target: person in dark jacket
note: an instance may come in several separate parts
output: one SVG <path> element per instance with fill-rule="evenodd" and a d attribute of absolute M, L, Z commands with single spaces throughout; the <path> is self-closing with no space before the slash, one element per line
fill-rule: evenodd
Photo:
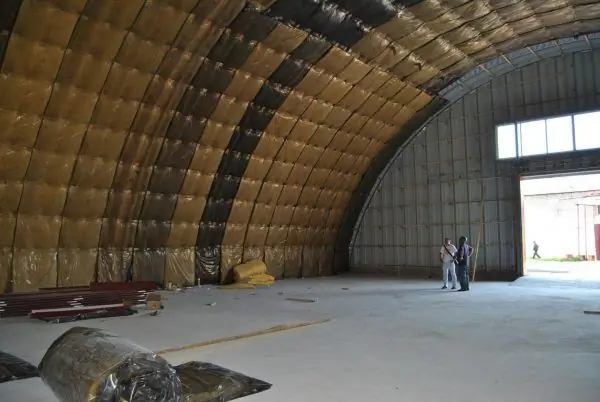
<path fill-rule="evenodd" d="M 458 251 L 456 255 L 457 265 L 457 276 L 459 280 L 460 286 L 459 291 L 469 291 L 469 262 L 471 256 L 473 252 L 473 248 L 467 243 L 467 238 L 463 235 L 459 240 L 459 244 Z"/>
<path fill-rule="evenodd" d="M 537 258 L 536 257 L 541 259 L 541 257 L 538 252 L 539 248 L 539 246 L 535 240 L 533 243 L 533 249 L 534 253 L 533 255 L 533 259 Z"/>

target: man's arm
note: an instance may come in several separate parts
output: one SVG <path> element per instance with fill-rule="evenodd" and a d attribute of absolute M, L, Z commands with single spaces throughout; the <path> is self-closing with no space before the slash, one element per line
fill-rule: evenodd
<path fill-rule="evenodd" d="M 469 252 L 468 256 L 471 257 L 474 251 L 474 248 L 469 245 L 468 248 L 469 246 Z"/>

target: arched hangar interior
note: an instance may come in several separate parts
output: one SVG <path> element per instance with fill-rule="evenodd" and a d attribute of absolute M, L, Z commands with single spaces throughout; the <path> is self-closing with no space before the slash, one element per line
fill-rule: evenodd
<path fill-rule="evenodd" d="M 383 0 L 127 0 L 5 0 L 0 17 L 0 291 L 31 291 L 41 287 L 78 285 L 92 281 L 151 280 L 184 284 L 227 280 L 231 267 L 246 258 L 263 258 L 274 275 L 281 277 L 324 275 L 349 268 L 348 252 L 354 226 L 379 174 L 416 129 L 447 104 L 443 89 L 476 66 L 516 50 L 558 39 L 600 30 L 600 3 L 580 0 L 399 1 Z"/>

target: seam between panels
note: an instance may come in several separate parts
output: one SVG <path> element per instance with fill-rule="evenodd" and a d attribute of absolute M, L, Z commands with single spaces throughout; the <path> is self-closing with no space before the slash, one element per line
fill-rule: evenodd
<path fill-rule="evenodd" d="M 275 214 L 275 210 L 271 215 L 269 223 L 267 226 L 267 235 L 265 239 L 265 243 L 263 246 L 264 249 L 273 247 L 267 244 L 268 239 L 271 232 L 273 218 Z M 310 135 L 310 136 L 305 144 L 303 145 L 302 150 L 298 155 L 298 156 L 293 163 L 294 167 L 300 158 L 302 153 L 306 148 L 317 133 L 318 129 Z M 282 185 L 282 189 L 277 197 L 274 205 L 276 209 L 279 205 L 279 201 L 283 193 L 283 188 L 286 184 L 293 171 L 293 166 L 290 172 L 286 176 L 286 181 L 280 185 Z M 288 230 L 288 234 L 291 227 L 291 219 L 293 219 L 293 213 L 301 197 L 302 191 L 305 187 L 301 187 L 301 190 L 298 199 L 297 204 L 293 206 L 292 215 Z M 277 158 L 280 154 L 288 139 L 284 139 L 277 152 L 274 158 Z M 247 237 L 250 226 L 250 220 L 246 228 L 246 232 L 244 238 L 244 246 Z M 267 177 L 271 171 L 276 162 L 273 158 L 273 162 L 269 168 L 265 177 Z M 257 202 L 255 201 L 252 208 L 252 213 L 249 218 L 251 218 L 254 212 Z M 260 188 L 259 195 L 262 190 L 266 180 L 262 180 Z M 298 120 L 294 124 L 291 131 L 295 128 L 302 116 L 298 116 Z M 286 233 L 286 237 L 283 244 L 283 248 L 287 247 L 287 239 L 288 235 Z M 285 264 L 284 269 L 281 277 L 285 277 Z M 328 144 L 329 145 L 333 139 L 333 136 L 332 139 Z M 316 98 L 312 100 L 317 101 Z"/>
<path fill-rule="evenodd" d="M 95 281 L 98 281 L 98 271 L 100 259 L 100 254 L 103 229 L 104 229 L 104 223 L 105 217 L 109 208 L 110 196 L 113 191 L 114 181 L 119 165 L 119 161 L 123 154 L 127 140 L 129 137 L 129 130 L 125 138 L 119 155 L 115 161 L 115 172 L 111 181 L 111 185 L 108 189 L 106 202 L 104 211 L 101 218 L 101 226 L 98 241 L 96 263 L 94 276 Z M 128 37 L 133 33 L 132 31 L 139 20 L 147 4 L 144 2 L 138 11 L 128 30 L 126 35 L 124 36 L 120 46 L 113 59 L 106 79 L 99 94 L 103 93 L 107 82 L 114 65 L 118 63 L 116 61 L 119 56 Z M 98 102 L 94 109 L 94 114 L 98 104 Z M 137 110 L 136 115 L 137 117 Z"/>
<path fill-rule="evenodd" d="M 8 45 L 13 34 L 14 28 L 19 17 L 23 3 L 23 0 L 19 0 L 19 7 L 15 10 L 11 20 L 7 26 L 6 32 L 7 32 L 6 46 L 0 54 L 0 72 L 4 73 L 3 72 L 3 68 L 4 60 L 6 54 L 8 50 Z M 2 33 L 0 30 L 0 35 Z M 6 12 L 5 10 L 2 12 Z"/>
<path fill-rule="evenodd" d="M 192 89 L 196 89 L 191 84 L 187 84 L 181 99 L 176 108 L 173 117 L 167 127 L 165 138 L 161 147 L 161 151 L 168 138 L 168 134 L 175 120 L 178 113 L 185 118 L 191 118 L 192 120 L 196 120 L 195 114 L 185 115 L 179 112 L 186 98 L 186 94 Z M 195 149 L 185 170 L 185 174 L 179 186 L 177 194 L 173 194 L 177 196 L 174 204 L 170 222 L 169 223 L 169 227 L 167 241 L 167 243 L 172 233 L 173 225 L 173 218 L 177 210 L 177 206 L 179 201 L 179 197 L 184 186 L 186 178 L 195 155 L 196 149 Z M 205 56 L 200 56 L 196 55 L 196 57 L 201 57 L 202 59 L 197 68 L 195 73 L 190 77 L 193 82 L 198 73 L 202 68 L 204 63 L 208 60 Z M 188 142 L 188 144 L 193 144 L 195 148 L 197 147 L 205 131 L 206 127 L 202 127 L 202 131 L 199 135 L 197 141 Z M 216 44 L 226 28 L 224 27 L 220 27 L 221 32 L 218 39 L 214 42 Z M 193 246 L 187 246 L 184 248 L 191 248 L 195 251 L 195 245 Z M 195 273 L 195 256 L 192 261 L 194 268 Z M 211 51 L 214 45 L 206 51 L 207 54 Z M 152 179 L 155 165 L 153 166 L 152 173 L 150 180 Z M 222 94 L 219 94 L 217 101 L 220 99 Z M 166 269 L 166 262 L 165 264 L 165 271 Z M 183 143 L 186 141 L 180 141 Z"/>
<path fill-rule="evenodd" d="M 165 128 L 165 134 L 163 138 L 154 162 L 151 166 L 150 173 L 148 177 L 148 181 L 142 194 L 142 200 L 140 204 L 139 215 L 138 215 L 132 237 L 133 244 L 132 251 L 131 267 L 133 268 L 135 256 L 135 251 L 137 248 L 136 241 L 141 221 L 140 217 L 143 215 L 147 199 L 150 192 L 148 188 L 150 185 L 156 167 L 156 163 L 160 156 L 166 142 L 169 129 L 172 126 L 175 115 L 182 101 L 184 95 L 187 91 L 189 87 L 189 81 L 185 86 L 185 90 L 181 93 L 181 97 L 174 110 L 161 110 L 161 117 L 172 112 L 171 118 Z M 133 120 L 124 144 L 120 158 L 125 148 L 127 140 L 131 135 L 131 130 L 135 122 L 138 115 L 142 109 L 143 102 L 151 88 L 154 78 L 158 76 L 160 77 L 159 72 L 165 61 L 169 56 L 172 49 L 180 49 L 175 45 L 189 18 L 199 6 L 198 0 L 189 12 L 185 13 L 186 17 L 174 37 L 171 44 L 158 65 L 144 94 L 142 100 Z M 175 89 L 166 102 L 167 106 L 177 93 Z M 185 71 L 191 70 L 190 64 L 194 62 L 192 57 L 187 63 Z M 174 203 L 173 210 L 169 223 L 169 236 L 170 234 L 170 225 L 177 203 Z M 163 279 L 166 269 L 166 259 L 163 265 Z M 143 179 L 140 177 L 135 182 L 135 186 Z M 166 244 L 162 244 L 161 248 L 166 248 Z M 147 162 L 148 158 L 142 159 L 142 161 Z M 187 77 L 187 74 L 182 74 L 183 77 Z M 117 171 L 115 170 L 115 178 Z M 114 177 L 113 179 L 113 187 L 114 185 Z"/>
<path fill-rule="evenodd" d="M 302 80 L 308 73 L 312 65 L 306 61 L 293 55 L 294 49 L 285 53 L 285 58 L 269 74 L 264 77 L 261 87 L 248 104 L 241 118 L 236 127 L 240 134 L 233 133 L 225 149 L 214 177 L 207 198 L 207 204 L 200 220 L 196 244 L 197 249 L 218 248 L 219 260 L 215 262 L 218 267 L 219 281 L 224 281 L 221 263 L 222 257 L 223 241 L 226 235 L 230 217 L 235 202 L 242 182 L 246 175 L 246 171 L 261 140 L 266 133 L 266 129 L 298 83 L 293 86 L 288 83 L 282 83 L 270 80 L 282 67 L 287 60 L 297 61 L 307 68 L 302 71 L 301 76 L 297 76 L 293 80 Z M 207 214 L 215 213 L 209 210 L 209 200 L 215 199 L 214 195 L 221 190 L 221 180 L 228 177 L 234 177 L 240 181 L 235 186 L 235 194 L 224 200 L 231 203 L 228 207 L 227 217 L 224 222 L 212 222 L 221 225 L 215 233 L 218 237 L 219 241 L 200 242 L 202 225 L 211 221 L 207 219 Z M 285 98 L 279 99 L 275 108 L 271 105 L 256 102 L 265 86 L 273 89 L 273 84 L 289 90 Z M 260 126 L 242 127 L 241 125 L 247 118 L 251 118 L 255 110 L 268 110 L 270 115 L 264 127 Z M 228 156 L 233 153 L 240 153 L 248 156 L 247 161 L 242 161 L 245 165 L 240 178 L 229 173 L 232 162 Z M 259 136 L 255 143 L 251 143 L 252 151 L 248 154 L 235 150 L 245 135 L 246 131 L 256 132 Z M 244 234 L 244 239 L 242 245 L 242 255 L 252 216 L 256 206 L 256 202 L 264 185 L 266 175 L 261 181 L 260 188 L 253 203 Z M 274 31 L 275 27 L 268 33 L 270 34 Z M 307 35 L 302 42 L 306 41 Z M 241 36 L 246 38 L 247 34 Z"/>
<path fill-rule="evenodd" d="M 74 33 L 82 18 L 84 10 L 78 15 L 77 20 L 73 26 L 67 44 L 62 53 L 61 61 L 52 82 L 52 87 L 40 119 L 40 122 L 29 158 L 23 179 L 23 186 L 20 195 L 15 218 L 15 224 L 13 236 L 12 257 L 10 268 L 11 273 L 14 272 L 15 262 L 15 254 L 17 249 L 16 245 L 17 233 L 19 217 L 28 176 L 30 172 L 31 165 L 35 151 L 38 145 L 42 129 L 50 103 L 55 92 L 55 88 L 66 57 L 67 52 L 74 38 Z M 58 268 L 58 250 L 60 243 L 60 234 L 62 230 L 62 217 L 56 247 L 56 254 L 54 259 Z M 68 194 L 68 190 L 73 174 L 73 170 L 67 186 L 67 192 L 63 206 L 63 214 Z M 55 283 L 58 287 L 58 271 Z M 16 25 L 18 15 L 13 23 Z M 77 154 L 74 158 L 77 159 Z M 15 280 L 13 275 L 12 280 Z M 12 32 L 10 36 L 12 37 Z M 8 41 L 7 46 L 8 49 Z"/>
<path fill-rule="evenodd" d="M 65 216 L 64 216 L 71 186 L 81 152 L 84 146 L 87 135 L 97 109 L 101 96 L 115 64 L 116 57 L 120 52 L 130 31 L 127 31 L 127 33 L 124 37 L 111 63 L 105 79 L 99 92 L 94 107 L 91 112 L 89 121 L 87 125 L 81 141 L 71 173 L 61 216 L 61 223 L 58 242 L 59 247 L 62 238 L 63 228 Z M 88 4 L 87 2 L 75 26 L 73 32 L 76 29 L 85 13 Z M 97 281 L 97 272 L 98 250 L 96 252 L 96 265 L 94 269 L 94 281 Z M 137 16 L 135 18 L 133 24 L 137 21 L 143 8 L 143 5 L 138 12 Z M 101 230 L 98 234 L 98 243 L 100 242 L 101 236 Z M 57 74 L 59 74 L 62 67 L 62 62 L 61 65 Z M 102 217 L 99 217 L 101 222 L 101 229 L 102 227 Z M 110 192 L 110 189 L 108 189 L 107 196 Z M 57 276 L 57 287 L 58 285 L 58 274 Z M 71 40 L 74 35 L 72 35 L 70 39 Z M 96 248 L 98 249 L 99 243 Z M 107 204 L 108 202 L 108 196 L 107 198 Z"/>
<path fill-rule="evenodd" d="M 340 154 L 337 158 L 333 168 L 329 172 L 324 182 L 323 187 L 319 189 L 319 192 L 317 198 L 317 202 L 323 192 L 326 188 L 326 185 L 335 170 L 336 173 L 335 167 L 339 162 L 345 153 L 344 151 L 340 151 Z M 326 149 L 329 147 L 335 138 L 335 135 L 334 135 L 321 154 L 317 163 L 322 159 Z M 316 164 L 311 170 L 302 188 L 304 190 L 312 173 L 316 169 Z M 304 261 L 304 250 L 307 246 L 305 238 L 304 244 L 302 246 L 301 259 L 302 265 Z M 348 118 L 344 121 L 344 125 L 354 115 L 353 111 Z M 301 194 L 295 207 L 294 208 L 294 214 L 298 207 L 301 196 Z M 286 243 L 291 231 L 291 225 L 288 230 L 288 234 L 286 238 Z M 361 126 L 361 129 L 367 124 L 368 120 Z M 300 275 L 303 278 L 303 271 L 301 268 Z M 341 131 L 341 127 L 336 133 L 336 135 Z M 334 255 L 335 253 L 335 242 L 334 244 Z M 349 143 L 345 146 L 347 147 L 351 144 Z M 309 225 L 310 223 L 310 215 L 309 217 Z M 357 137 L 360 134 L 356 134 Z M 311 210 L 311 215 L 313 213 Z M 320 229 L 321 227 L 316 228 Z"/>
<path fill-rule="evenodd" d="M 128 129 L 119 155 L 116 161 L 115 172 L 113 176 L 111 187 L 108 194 L 106 206 L 102 219 L 102 223 L 99 241 L 97 261 L 97 267 L 100 256 L 100 242 L 102 238 L 102 234 L 105 224 L 106 215 L 110 205 L 110 195 L 115 193 L 115 185 L 119 172 L 119 165 L 125 165 L 122 160 L 128 141 L 132 136 L 132 130 L 145 104 L 144 100 L 146 99 L 147 95 L 151 88 L 153 79 L 157 76 L 160 69 L 168 55 L 170 50 L 172 49 L 177 37 L 185 25 L 185 19 L 175 37 L 157 66 L 139 102 L 136 112 Z M 134 261 L 134 251 L 136 247 L 135 243 L 139 217 L 138 215 L 135 226 L 130 237 L 132 245 L 127 247 L 127 237 L 124 238 L 124 244 L 121 246 L 122 250 L 128 249 L 132 252 L 130 261 L 129 261 L 127 270 L 132 269 Z M 145 10 L 149 3 L 145 1 L 132 25 L 127 35 L 134 34 L 132 30 L 135 28 L 141 14 Z M 135 176 L 135 178 L 130 185 L 130 189 L 136 188 L 142 179 L 140 171 Z M 148 159 L 146 154 L 146 158 L 142 158 L 140 162 L 131 164 L 131 167 L 141 168 Z M 135 205 L 133 203 L 128 212 L 128 217 L 124 222 L 133 222 L 132 210 Z M 162 110 L 159 116 L 163 117 L 166 113 Z M 119 53 L 116 54 L 115 59 L 118 57 Z M 140 211 L 140 215 L 142 211 L 140 203 Z M 186 13 L 189 18 L 190 12 Z M 156 130 L 156 126 L 152 129 Z"/>
<path fill-rule="evenodd" d="M 300 121 L 306 112 L 306 109 L 298 116 L 292 116 L 297 118 L 290 130 L 288 134 L 283 140 L 278 148 L 268 169 L 260 185 L 258 193 L 253 203 L 248 223 L 245 230 L 244 237 L 243 247 L 246 247 L 246 241 L 250 227 L 252 218 L 261 193 L 267 181 L 266 179 L 271 172 L 278 156 L 280 155 L 289 137 Z M 303 74 L 303 80 L 308 74 L 308 73 L 324 56 L 320 57 L 313 65 L 300 58 L 292 56 L 293 51 L 289 54 L 289 58 L 300 61 L 307 64 L 309 67 L 307 71 Z M 282 189 L 277 197 L 274 205 L 276 209 L 279 204 L 279 200 L 283 192 L 283 187 L 291 175 L 293 167 L 286 176 L 285 182 L 281 183 Z M 262 245 L 263 249 L 267 248 L 267 242 L 271 229 L 271 225 L 275 211 L 274 209 L 267 227 L 267 234 L 265 238 L 265 244 Z M 316 134 L 318 130 L 317 128 L 310 136 L 306 143 L 303 145 L 302 150 L 298 155 L 293 164 L 294 166 L 300 157 L 302 152 L 306 147 L 310 141 Z M 285 87 L 290 88 L 289 93 L 275 112 L 277 112 L 295 89 L 297 85 L 293 87 Z M 295 51 L 312 36 L 309 33 L 304 39 L 300 45 L 293 50 Z M 323 54 L 327 54 L 332 47 L 331 43 L 329 43 L 329 50 Z M 312 98 L 312 101 L 317 101 L 317 98 Z"/>

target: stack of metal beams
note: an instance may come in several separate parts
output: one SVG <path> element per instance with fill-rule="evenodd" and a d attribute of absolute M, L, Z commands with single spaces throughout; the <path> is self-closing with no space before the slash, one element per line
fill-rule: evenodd
<path fill-rule="evenodd" d="M 107 310 L 123 308 L 126 304 L 134 306 L 145 303 L 148 293 L 158 289 L 158 285 L 154 282 L 131 282 L 127 283 L 93 283 L 86 287 L 52 288 L 41 289 L 37 292 L 4 294 L 0 296 L 0 317 L 29 316 L 33 318 L 41 318 L 57 316 L 66 316 L 101 310 Z"/>

